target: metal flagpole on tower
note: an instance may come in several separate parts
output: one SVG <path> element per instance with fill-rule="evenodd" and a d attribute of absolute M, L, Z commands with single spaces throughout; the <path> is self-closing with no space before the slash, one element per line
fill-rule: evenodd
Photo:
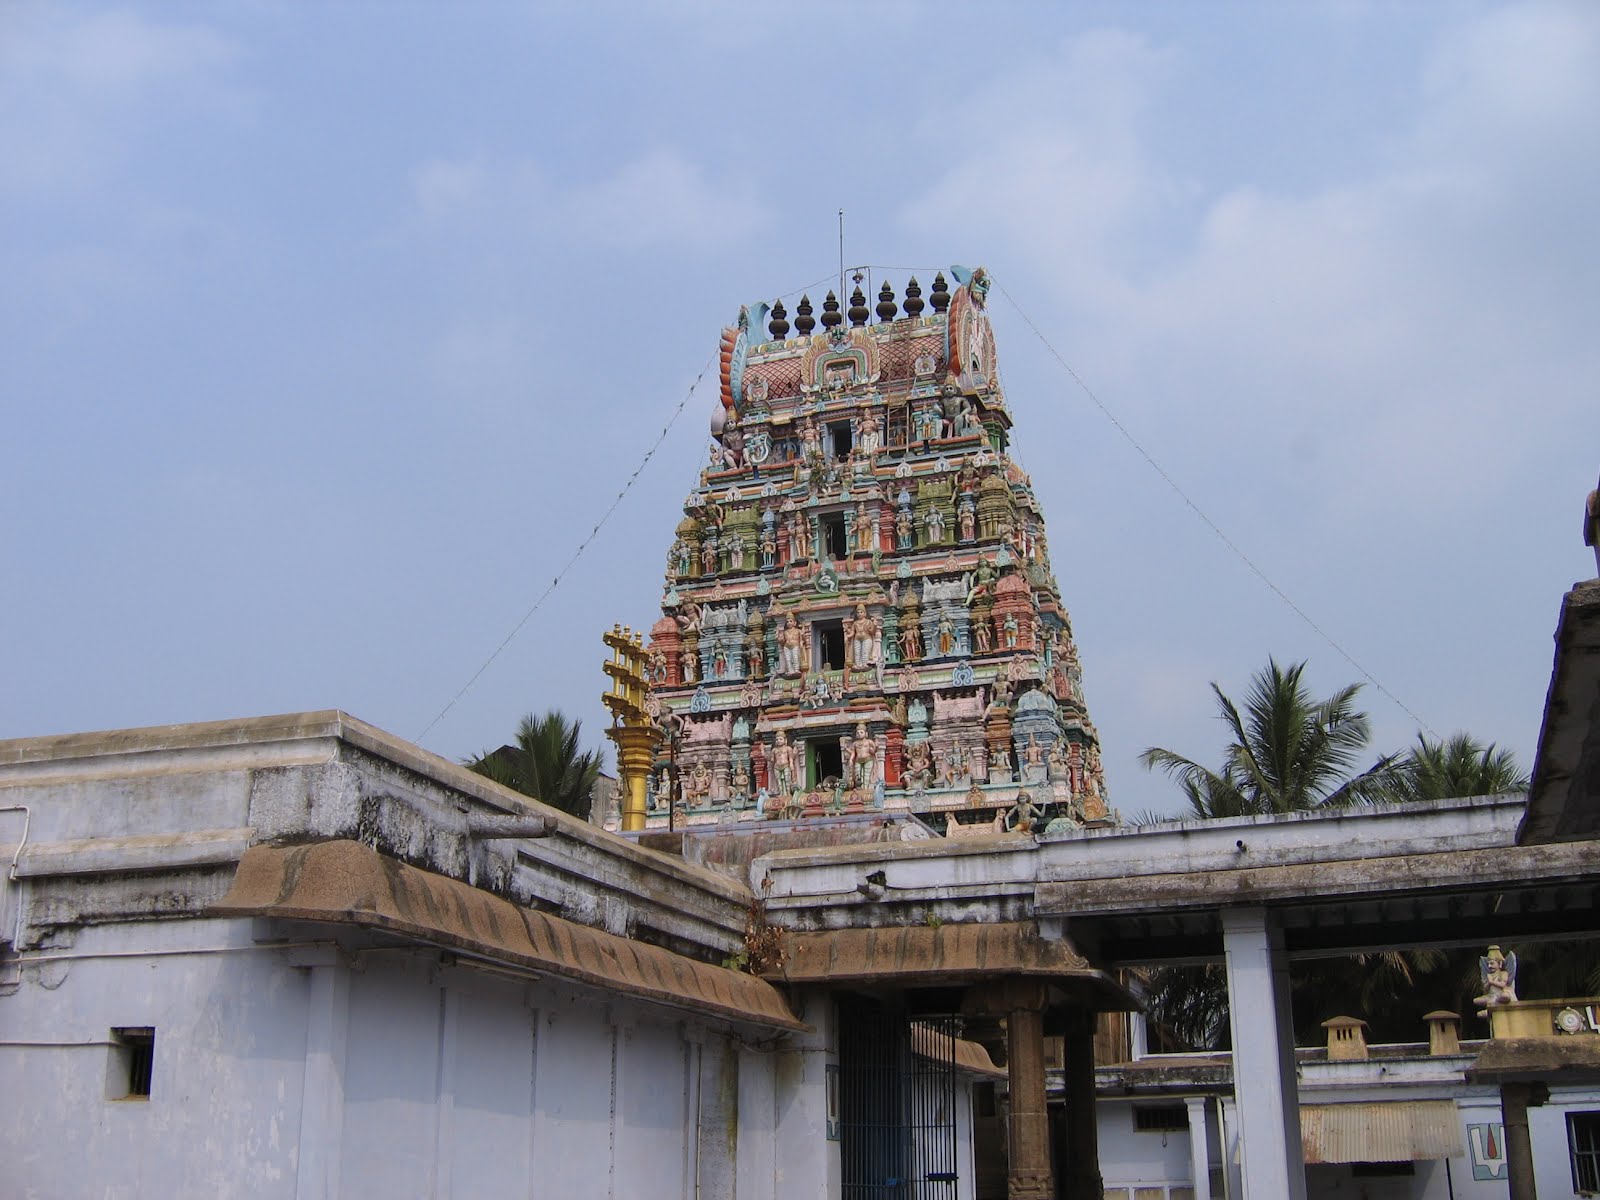
<path fill-rule="evenodd" d="M 836 294 L 842 303 L 845 294 L 843 289 L 844 271 L 844 236 L 843 227 L 844 211 L 841 207 L 838 211 L 839 272 L 838 279 L 838 290 Z"/>

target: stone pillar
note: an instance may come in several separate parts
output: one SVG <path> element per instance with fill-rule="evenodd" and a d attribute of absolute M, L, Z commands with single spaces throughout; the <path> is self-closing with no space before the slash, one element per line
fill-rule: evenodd
<path fill-rule="evenodd" d="M 1207 1115 L 1207 1098 L 1202 1096 L 1185 1098 L 1188 1115 L 1193 1194 L 1194 1200 L 1211 1200 L 1209 1157 L 1209 1137 Z"/>
<path fill-rule="evenodd" d="M 1005 1019 L 1007 1068 L 1009 1087 L 1008 1154 L 1008 1200 L 1054 1200 L 1046 1088 L 1043 1019 L 1048 993 L 1044 983 L 1033 978 L 1006 977 L 970 989 L 961 1006 L 964 1016 Z"/>
<path fill-rule="evenodd" d="M 1042 1006 L 1011 1008 L 1006 1015 L 1010 1114 L 1009 1119 L 1008 1200 L 1054 1200 L 1054 1191 L 1050 1160 L 1043 1038 Z"/>
<path fill-rule="evenodd" d="M 1289 1010 L 1289 989 L 1281 928 L 1265 908 L 1223 909 L 1222 915 L 1232 1037 L 1236 1103 L 1239 1115 L 1244 1188 L 1247 1200 L 1306 1200 L 1306 1189 L 1300 1128 L 1293 1028 Z"/>
<path fill-rule="evenodd" d="M 1501 1086 L 1501 1104 L 1508 1172 L 1509 1200 L 1536 1200 L 1535 1174 L 1527 1112 L 1527 1108 L 1541 1106 L 1548 1097 L 1548 1089 L 1544 1084 L 1504 1082 Z"/>
<path fill-rule="evenodd" d="M 1061 1194 L 1069 1200 L 1103 1200 L 1105 1192 L 1098 1161 L 1094 1063 L 1094 1014 L 1085 1008 L 1069 1013 L 1064 1036 L 1064 1082 L 1067 1161 L 1061 1165 L 1064 1187 Z"/>

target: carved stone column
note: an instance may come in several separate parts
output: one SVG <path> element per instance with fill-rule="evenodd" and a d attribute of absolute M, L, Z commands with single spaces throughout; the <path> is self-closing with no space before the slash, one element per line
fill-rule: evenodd
<path fill-rule="evenodd" d="M 1017 1007 L 1007 1011 L 1009 1093 L 1010 1097 L 1008 1200 L 1053 1200 L 1054 1190 L 1050 1161 L 1043 1044 L 1043 1008 Z"/>
<path fill-rule="evenodd" d="M 1046 1090 L 1043 1026 L 1046 986 L 1038 980 L 1012 977 L 972 989 L 962 1008 L 967 1014 L 1005 1016 L 1007 1032 L 1007 1067 L 1009 1082 L 1008 1157 L 1008 1200 L 1054 1200 L 1055 1193 L 1051 1165 Z"/>

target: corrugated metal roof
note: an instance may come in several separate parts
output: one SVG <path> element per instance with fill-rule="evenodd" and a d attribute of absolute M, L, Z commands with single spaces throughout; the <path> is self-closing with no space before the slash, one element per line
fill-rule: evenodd
<path fill-rule="evenodd" d="M 1378 1103 L 1356 1103 L 1302 1106 L 1300 1112 L 1304 1159 L 1306 1163 L 1404 1162 L 1458 1157 L 1464 1153 L 1460 1122 L 1455 1102 L 1447 1100 Z"/>

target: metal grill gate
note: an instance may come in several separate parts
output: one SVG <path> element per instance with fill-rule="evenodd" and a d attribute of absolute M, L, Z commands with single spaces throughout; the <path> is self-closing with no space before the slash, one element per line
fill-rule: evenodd
<path fill-rule="evenodd" d="M 839 1030 L 841 1179 L 844 1200 L 955 1200 L 958 1177 L 955 1078 L 955 1046 L 960 1020 L 946 1016 L 908 1018 L 906 1013 L 862 1003 L 841 1005 Z"/>

